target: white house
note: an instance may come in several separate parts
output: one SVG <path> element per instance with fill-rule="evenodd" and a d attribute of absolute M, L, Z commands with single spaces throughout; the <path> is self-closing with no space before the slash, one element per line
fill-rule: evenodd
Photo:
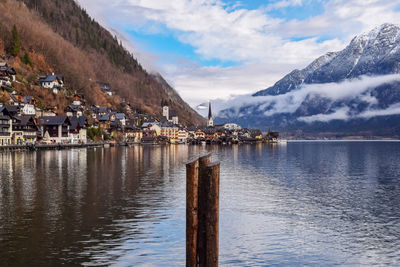
<path fill-rule="evenodd" d="M 32 104 L 24 104 L 21 110 L 21 113 L 24 115 L 35 115 L 36 113 L 35 106 Z"/>
<path fill-rule="evenodd" d="M 189 134 L 186 130 L 182 129 L 181 128 L 178 132 L 178 138 L 180 142 L 186 142 L 189 135 Z"/>
<path fill-rule="evenodd" d="M 53 74 L 48 74 L 39 77 L 39 85 L 45 88 L 54 89 L 56 89 L 52 91 L 55 92 L 55 90 L 58 94 L 59 88 L 62 88 L 64 85 L 64 80 L 62 75 L 51 73 Z"/>

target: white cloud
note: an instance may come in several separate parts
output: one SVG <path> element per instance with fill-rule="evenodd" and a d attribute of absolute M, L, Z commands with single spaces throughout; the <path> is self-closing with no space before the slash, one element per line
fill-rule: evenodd
<path fill-rule="evenodd" d="M 307 1 L 295 0 L 282 0 L 255 10 L 226 6 L 223 2 L 216 0 L 176 0 L 172 1 L 156 0 L 118 0 L 114 1 L 98 0 L 78 0 L 86 8 L 88 12 L 109 28 L 114 28 L 125 36 L 129 36 L 127 30 L 132 29 L 146 33 L 171 34 L 181 42 L 192 46 L 197 54 L 204 59 L 214 59 L 238 62 L 238 66 L 230 67 L 207 67 L 185 62 L 180 58 L 172 58 L 168 54 L 152 56 L 143 52 L 134 44 L 132 49 L 140 61 L 144 61 L 146 66 L 157 69 L 171 81 L 177 90 L 190 105 L 194 106 L 209 99 L 226 98 L 230 95 L 248 93 L 268 87 L 294 68 L 303 68 L 314 59 L 327 52 L 341 50 L 353 36 L 385 22 L 400 23 L 400 17 L 395 8 L 398 2 L 385 0 L 332 0 L 324 2 L 324 13 L 304 20 L 272 18 L 267 11 L 274 9 L 283 9 L 290 6 L 305 5 Z M 313 37 L 298 41 L 292 41 L 298 37 Z"/>
<path fill-rule="evenodd" d="M 370 104 L 376 104 L 377 99 L 370 95 L 369 91 L 383 84 L 388 83 L 396 82 L 400 81 L 400 74 L 390 74 L 392 75 L 372 76 L 366 76 L 356 79 L 349 79 L 339 83 L 312 84 L 303 86 L 299 89 L 285 94 L 273 96 L 261 96 L 253 97 L 249 95 L 235 97 L 227 101 L 218 100 L 214 106 L 214 111 L 219 112 L 224 109 L 229 109 L 229 113 L 224 112 L 219 115 L 222 117 L 240 117 L 248 115 L 243 113 L 243 108 L 250 106 L 258 106 L 258 112 L 268 109 L 264 113 L 265 116 L 270 116 L 281 113 L 292 113 L 296 111 L 306 99 L 311 100 L 316 97 L 320 97 L 334 101 L 348 99 L 355 99 L 357 98 Z M 330 114 L 318 114 L 301 118 L 299 119 L 306 122 L 321 121 L 326 121 L 334 119 L 345 119 L 351 116 L 348 112 L 349 107 L 343 107 Z M 367 117 L 371 114 L 377 114 L 384 111 L 371 110 L 371 111 L 359 116 L 363 117 Z M 393 112 L 398 110 L 391 108 L 385 112 Z M 249 110 L 253 113 L 253 108 Z"/>
<path fill-rule="evenodd" d="M 332 113 L 326 114 L 318 114 L 310 116 L 302 117 L 298 118 L 298 120 L 303 121 L 309 123 L 317 121 L 326 122 L 333 120 L 346 120 L 350 118 L 350 115 L 349 117 L 348 113 L 350 109 L 347 107 L 343 107 L 339 109 L 338 109 Z"/>

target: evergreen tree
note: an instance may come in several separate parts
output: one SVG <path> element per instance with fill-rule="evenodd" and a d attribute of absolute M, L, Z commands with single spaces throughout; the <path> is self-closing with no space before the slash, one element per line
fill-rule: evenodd
<path fill-rule="evenodd" d="M 16 26 L 17 25 L 14 25 L 12 31 L 12 37 L 13 41 L 11 53 L 13 56 L 17 56 L 20 50 L 20 45 L 18 33 Z"/>
<path fill-rule="evenodd" d="M 23 57 L 21 57 L 21 60 L 23 63 L 32 67 L 33 65 L 32 61 L 28 53 L 26 51 Z"/>

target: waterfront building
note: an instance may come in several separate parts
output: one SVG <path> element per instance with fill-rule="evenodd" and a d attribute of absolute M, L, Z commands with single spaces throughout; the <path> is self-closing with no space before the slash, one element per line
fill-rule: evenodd
<path fill-rule="evenodd" d="M 13 127 L 12 136 L 12 143 L 18 145 L 30 144 L 34 144 L 37 140 L 37 136 L 39 129 L 39 128 L 35 119 L 34 116 L 24 115 L 22 116 L 17 116 L 12 118 L 13 122 L 12 129 Z"/>
<path fill-rule="evenodd" d="M 12 118 L 10 114 L 7 110 L 6 107 L 1 107 L 0 110 L 0 146 L 9 145 L 12 143 Z"/>
<path fill-rule="evenodd" d="M 79 143 L 83 143 L 83 144 L 87 143 L 87 122 L 86 117 L 82 116 L 72 116 L 72 117 L 68 119 L 70 120 L 69 135 L 70 142 L 74 144 Z"/>
<path fill-rule="evenodd" d="M 71 123 L 67 116 L 51 116 L 49 117 L 39 117 L 40 132 L 44 142 L 53 143 L 67 143 L 70 141 L 69 136 L 69 130 Z"/>
<path fill-rule="evenodd" d="M 189 134 L 185 129 L 179 129 L 178 134 L 178 138 L 179 142 L 186 142 L 188 138 Z"/>
<path fill-rule="evenodd" d="M 163 136 L 169 138 L 169 140 L 178 140 L 178 136 L 179 128 L 177 126 L 170 123 L 171 124 L 163 125 L 161 128 L 161 136 Z"/>

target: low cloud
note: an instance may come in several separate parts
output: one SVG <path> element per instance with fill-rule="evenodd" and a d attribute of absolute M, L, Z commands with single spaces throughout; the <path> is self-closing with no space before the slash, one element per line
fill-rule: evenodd
<path fill-rule="evenodd" d="M 377 99 L 369 93 L 371 90 L 383 84 L 400 81 L 400 74 L 390 74 L 392 75 L 372 76 L 365 76 L 355 79 L 349 79 L 339 83 L 312 84 L 303 86 L 299 89 L 282 95 L 272 96 L 260 96 L 254 97 L 250 95 L 243 95 L 235 97 L 227 101 L 220 100 L 216 101 L 214 110 L 218 111 L 220 117 L 240 117 L 247 116 L 249 112 L 263 112 L 263 115 L 270 116 L 281 113 L 294 113 L 306 100 L 312 104 L 314 99 L 327 99 L 332 102 L 336 101 L 357 99 L 367 103 L 371 106 L 377 104 Z M 310 116 L 300 117 L 299 120 L 307 122 L 321 121 L 325 122 L 336 119 L 345 120 L 350 118 L 355 115 L 349 115 L 350 107 L 341 107 L 328 114 L 317 114 Z M 369 110 L 356 116 L 362 118 L 366 118 L 379 115 L 385 115 L 400 114 L 400 104 L 397 106 L 392 106 L 386 110 Z"/>

